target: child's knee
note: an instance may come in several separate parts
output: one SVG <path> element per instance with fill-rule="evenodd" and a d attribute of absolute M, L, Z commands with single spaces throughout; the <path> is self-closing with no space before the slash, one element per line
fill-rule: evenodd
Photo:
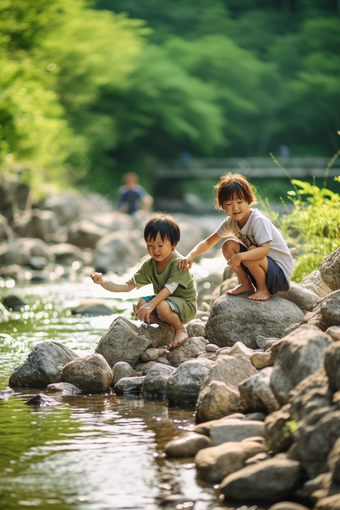
<path fill-rule="evenodd" d="M 229 258 L 236 253 L 239 253 L 239 243 L 236 241 L 229 239 L 223 243 L 222 248 L 223 255 L 227 258 Z"/>
<path fill-rule="evenodd" d="M 137 310 L 147 303 L 147 302 L 144 298 L 140 298 L 138 302 L 136 304 L 136 310 Z"/>
<path fill-rule="evenodd" d="M 171 309 L 169 305 L 166 301 L 162 301 L 156 306 L 156 310 L 158 315 L 161 320 L 165 320 L 166 316 L 171 312 Z"/>

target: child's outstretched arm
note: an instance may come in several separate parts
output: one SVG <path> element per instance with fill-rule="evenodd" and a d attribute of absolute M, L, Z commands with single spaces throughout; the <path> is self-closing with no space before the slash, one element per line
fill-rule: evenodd
<path fill-rule="evenodd" d="M 90 275 L 91 279 L 92 277 L 93 282 L 100 285 L 107 290 L 113 292 L 129 292 L 135 288 L 135 283 L 134 285 L 133 281 L 129 281 L 123 284 L 119 284 L 111 281 L 109 280 L 104 280 L 102 274 L 102 273 L 95 272 Z"/>
<path fill-rule="evenodd" d="M 181 260 L 178 267 L 183 270 L 191 268 L 195 257 L 204 253 L 208 251 L 212 247 L 222 239 L 218 234 L 214 233 L 207 238 L 196 245 L 185 258 Z"/>

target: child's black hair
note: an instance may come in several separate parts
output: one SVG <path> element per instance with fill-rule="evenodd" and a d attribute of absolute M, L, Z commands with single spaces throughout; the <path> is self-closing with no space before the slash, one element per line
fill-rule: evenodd
<path fill-rule="evenodd" d="M 225 174 L 220 177 L 220 181 L 215 187 L 217 194 L 217 208 L 222 209 L 225 202 L 229 200 L 234 196 L 237 196 L 240 200 L 244 200 L 250 205 L 256 202 L 256 198 L 254 193 L 249 183 L 245 177 L 240 174 L 228 172 L 230 173 Z"/>
<path fill-rule="evenodd" d="M 180 239 L 180 229 L 178 224 L 175 219 L 171 216 L 167 214 L 158 214 L 150 219 L 146 225 L 144 231 L 144 238 L 146 242 L 149 240 L 154 241 L 159 233 L 162 241 L 166 240 L 170 241 L 171 245 L 178 243 Z"/>

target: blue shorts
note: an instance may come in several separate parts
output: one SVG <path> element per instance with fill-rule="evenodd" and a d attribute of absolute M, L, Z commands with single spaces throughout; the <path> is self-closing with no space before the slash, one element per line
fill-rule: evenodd
<path fill-rule="evenodd" d="M 171 310 L 179 315 L 179 309 L 176 303 L 175 303 L 170 299 L 168 298 L 164 300 L 169 304 Z M 156 295 L 150 295 L 148 296 L 143 296 L 142 300 L 143 299 L 147 302 L 151 301 L 155 296 Z M 137 302 L 133 304 L 134 313 L 135 312 L 137 311 Z M 153 314 L 158 318 L 159 318 L 157 311 L 154 309 L 152 313 Z"/>
<path fill-rule="evenodd" d="M 268 268 L 266 278 L 266 284 L 271 295 L 273 295 L 280 291 L 289 291 L 289 284 L 286 278 L 282 269 L 271 257 L 267 257 L 268 263 Z M 255 279 L 248 268 L 241 261 L 241 266 L 248 276 L 254 286 L 257 288 L 256 280 Z M 240 244 L 240 248 L 239 253 L 248 251 L 244 245 Z"/>

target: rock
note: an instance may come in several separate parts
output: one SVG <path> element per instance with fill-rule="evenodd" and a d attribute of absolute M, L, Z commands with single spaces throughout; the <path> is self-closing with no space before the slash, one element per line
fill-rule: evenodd
<path fill-rule="evenodd" d="M 303 313 L 299 307 L 293 303 L 278 297 L 272 297 L 268 300 L 260 303 L 253 300 L 247 299 L 248 293 L 238 295 L 223 295 L 215 301 L 212 307 L 210 316 L 206 324 L 206 335 L 210 343 L 215 343 L 221 347 L 232 346 L 238 341 L 242 341 L 247 347 L 257 349 L 256 339 L 258 335 L 281 337 L 284 330 L 289 324 L 300 321 L 303 315 Z"/>
<path fill-rule="evenodd" d="M 297 455 L 309 478 L 314 478 L 318 475 L 327 471 L 327 458 L 335 442 L 340 436 L 340 411 L 335 411 L 330 407 L 323 407 L 308 414 L 307 417 L 299 422 L 299 426 L 294 435 L 294 441 Z"/>
<path fill-rule="evenodd" d="M 257 347 L 261 349 L 265 349 L 266 344 L 269 339 L 270 341 L 270 339 L 262 335 L 258 335 L 256 338 L 256 341 Z M 278 338 L 273 338 L 271 339 L 277 341 L 280 339 Z"/>
<path fill-rule="evenodd" d="M 139 328 L 133 327 L 131 322 L 121 317 L 114 320 L 107 331 L 102 336 L 98 344 L 95 352 L 103 355 L 111 367 L 120 361 L 124 361 L 128 363 L 133 367 L 135 366 L 138 360 L 147 348 L 151 346 L 152 342 L 144 336 L 140 334 Z"/>
<path fill-rule="evenodd" d="M 60 243 L 54 245 L 50 247 L 51 251 L 55 258 L 56 263 L 67 266 L 71 266 L 74 261 L 77 261 L 83 263 L 84 261 L 84 253 L 77 247 L 71 244 L 67 243 Z"/>
<path fill-rule="evenodd" d="M 271 378 L 271 385 L 275 395 L 280 404 L 283 405 L 288 402 L 288 396 L 290 391 L 301 381 L 306 377 L 322 366 L 324 353 L 326 349 L 332 342 L 329 336 L 321 332 L 316 326 L 301 326 L 283 339 L 273 370 Z"/>
<path fill-rule="evenodd" d="M 62 382 L 68 382 L 73 384 L 85 392 L 92 393 L 100 393 L 109 390 L 111 384 L 113 379 L 113 371 L 103 356 L 99 354 L 93 354 L 85 357 L 76 359 L 64 366 L 61 378 Z"/>
<path fill-rule="evenodd" d="M 262 452 L 246 460 L 245 465 L 246 466 L 253 465 L 268 459 L 272 458 L 272 457 L 269 453 L 263 452 Z"/>
<path fill-rule="evenodd" d="M 260 369 L 267 367 L 270 367 L 274 365 L 275 359 L 272 353 L 270 352 L 257 352 L 259 353 L 255 353 L 250 357 L 251 362 L 255 368 Z"/>
<path fill-rule="evenodd" d="M 340 510 L 340 495 L 338 494 L 334 494 L 334 495 L 323 498 L 318 501 L 314 508 L 316 510 Z"/>
<path fill-rule="evenodd" d="M 277 503 L 271 506 L 268 510 L 308 510 L 308 508 L 306 506 L 293 502 L 284 501 L 284 502 Z"/>
<path fill-rule="evenodd" d="M 211 440 L 206 436 L 192 432 L 180 438 L 175 438 L 166 444 L 165 448 L 165 452 L 168 457 L 177 458 L 189 457 L 193 457 L 201 450 L 206 448 L 210 446 Z"/>
<path fill-rule="evenodd" d="M 320 299 L 328 295 L 332 290 L 328 286 L 322 279 L 321 274 L 319 270 L 315 270 L 304 278 L 301 282 L 301 286 L 313 292 L 319 296 Z"/>
<path fill-rule="evenodd" d="M 26 400 L 25 404 L 30 405 L 34 405 L 42 407 L 49 406 L 58 405 L 62 404 L 54 399 L 53 398 L 42 393 L 39 393 L 27 401 Z"/>
<path fill-rule="evenodd" d="M 29 305 L 23 301 L 18 296 L 14 295 L 7 295 L 3 300 L 3 305 L 8 309 L 6 310 L 14 311 L 18 311 L 22 312 L 29 309 Z"/>
<path fill-rule="evenodd" d="M 292 324 L 285 329 L 283 333 L 283 337 L 286 336 L 290 333 L 296 329 L 300 326 L 300 323 L 294 323 Z"/>
<path fill-rule="evenodd" d="M 332 392 L 329 387 L 329 382 L 324 369 L 319 369 L 304 379 L 289 393 L 290 413 L 295 422 L 299 422 L 309 416 L 309 414 L 318 409 L 332 406 Z"/>
<path fill-rule="evenodd" d="M 142 372 L 144 376 L 146 374 L 147 374 L 149 370 L 153 367 L 157 365 L 161 365 L 158 362 L 154 361 L 150 361 L 146 363 L 137 364 L 135 368 L 137 372 Z"/>
<path fill-rule="evenodd" d="M 253 375 L 257 374 L 257 370 L 253 366 L 248 358 L 240 354 L 236 354 L 233 356 L 224 356 L 218 359 L 210 372 L 208 377 L 205 379 L 198 397 L 196 409 L 196 420 L 198 422 L 221 418 L 227 414 L 244 411 L 245 407 L 238 390 L 238 384 Z"/>
<path fill-rule="evenodd" d="M 9 238 L 11 234 L 11 230 L 8 224 L 8 220 L 4 216 L 0 214 L 0 242 Z"/>
<path fill-rule="evenodd" d="M 125 377 L 120 379 L 114 386 L 114 391 L 117 393 L 129 393 L 131 392 L 136 393 L 140 393 L 143 383 L 145 379 L 145 376 L 141 376 L 139 377 Z"/>
<path fill-rule="evenodd" d="M 52 196 L 48 197 L 40 207 L 44 210 L 49 210 L 54 212 L 57 218 L 60 225 L 64 225 L 70 221 L 77 219 L 80 213 L 80 209 L 79 200 L 77 196 L 69 193 L 64 193 L 60 196 Z"/>
<path fill-rule="evenodd" d="M 75 245 L 81 248 L 95 248 L 96 244 L 100 239 L 109 234 L 109 229 L 103 228 L 88 220 L 83 219 L 78 222 L 72 224 L 68 234 L 67 242 Z"/>
<path fill-rule="evenodd" d="M 246 346 L 246 345 L 241 342 L 237 341 L 231 349 L 229 353 L 230 357 L 231 356 L 238 354 L 242 355 L 248 358 L 248 359 L 252 359 L 251 358 L 254 353 L 254 350 L 247 347 Z"/>
<path fill-rule="evenodd" d="M 39 238 L 46 242 L 51 241 L 51 235 L 57 231 L 59 226 L 57 218 L 54 212 L 50 211 L 45 211 L 37 209 L 34 209 L 26 212 L 20 219 L 13 224 L 13 230 L 22 237 Z"/>
<path fill-rule="evenodd" d="M 81 394 L 83 392 L 79 388 L 74 385 L 70 383 L 65 382 L 61 382 L 59 383 L 53 383 L 48 385 L 46 389 L 46 391 L 51 392 L 57 392 L 57 393 L 61 392 L 63 396 L 68 396 Z"/>
<path fill-rule="evenodd" d="M 241 397 L 239 392 L 222 382 L 213 380 L 199 392 L 196 408 L 196 422 L 199 423 L 212 420 L 217 420 L 231 413 L 242 412 L 247 408 L 247 406 Z"/>
<path fill-rule="evenodd" d="M 95 249 L 95 258 L 94 263 L 96 271 L 105 272 L 111 271 L 115 272 L 120 269 L 125 267 L 132 266 L 139 262 L 140 256 L 139 251 L 134 242 L 127 236 L 125 231 L 116 231 L 118 232 L 113 232 L 101 238 L 97 243 Z"/>
<path fill-rule="evenodd" d="M 246 413 L 242 419 L 258 421 L 265 421 L 266 416 L 264 413 L 260 412 L 253 412 L 249 413 Z"/>
<path fill-rule="evenodd" d="M 202 353 L 200 353 L 197 357 L 196 355 L 196 359 L 202 359 L 200 358 L 209 359 L 212 361 L 216 361 L 217 360 L 217 356 L 214 353 L 204 352 Z"/>
<path fill-rule="evenodd" d="M 286 451 L 291 446 L 293 439 L 292 434 L 292 430 L 290 427 L 290 423 L 292 419 L 290 413 L 290 405 L 288 404 L 280 409 L 268 415 L 265 420 L 265 432 L 264 437 L 268 446 L 275 454 Z"/>
<path fill-rule="evenodd" d="M 245 443 L 235 442 L 229 442 L 220 445 L 204 449 L 198 452 L 195 458 L 198 478 L 212 484 L 221 482 L 228 475 L 243 468 L 247 459 L 255 455 L 266 451 L 266 448 L 258 443 L 244 442 Z"/>
<path fill-rule="evenodd" d="M 290 289 L 287 291 L 282 291 L 278 292 L 275 296 L 283 298 L 293 302 L 303 310 L 311 311 L 316 302 L 319 300 L 319 295 L 297 283 L 292 281 Z"/>
<path fill-rule="evenodd" d="M 328 295 L 317 303 L 311 312 L 306 313 L 300 324 L 308 324 L 316 326 L 323 331 L 325 331 L 331 326 L 336 326 L 340 324 L 340 290 L 337 290 Z"/>
<path fill-rule="evenodd" d="M 247 499 L 276 500 L 289 496 L 299 483 L 302 475 L 300 465 L 298 462 L 284 458 L 275 458 L 275 457 L 254 465 L 245 467 L 235 473 L 228 475 L 220 485 L 219 489 L 227 498 L 244 499 L 245 495 L 245 486 Z"/>
<path fill-rule="evenodd" d="M 157 361 L 159 356 L 159 352 L 158 349 L 152 348 L 148 348 L 142 355 L 140 359 L 141 359 L 141 361 L 145 363 L 149 361 Z"/>
<path fill-rule="evenodd" d="M 73 315 L 78 315 L 78 314 L 86 316 L 99 316 L 112 315 L 114 312 L 113 308 L 109 307 L 104 300 L 88 299 L 90 300 L 83 300 L 77 307 L 72 309 L 71 311 Z"/>
<path fill-rule="evenodd" d="M 186 324 L 186 329 L 188 333 L 189 337 L 205 337 L 205 327 L 206 323 L 199 319 L 195 318 Z"/>
<path fill-rule="evenodd" d="M 79 358 L 73 351 L 59 342 L 51 341 L 44 341 L 37 344 L 28 356 L 25 362 L 14 370 L 14 372 L 10 377 L 9 382 L 10 386 L 17 387 L 24 387 L 45 388 L 48 384 L 61 381 L 61 377 L 64 366 L 71 361 Z"/>
<path fill-rule="evenodd" d="M 113 386 L 121 379 L 125 377 L 132 377 L 136 376 L 136 372 L 129 363 L 123 362 L 118 362 L 114 364 L 113 369 L 113 379 L 112 384 Z"/>
<path fill-rule="evenodd" d="M 205 422 L 195 426 L 193 430 L 195 432 L 199 434 L 207 435 L 209 438 L 212 427 L 225 421 L 231 419 L 236 420 L 234 419 L 240 420 L 245 418 L 245 415 L 241 413 L 234 413 L 232 414 L 224 417 L 220 419 L 212 420 Z"/>
<path fill-rule="evenodd" d="M 5 401 L 9 399 L 8 398 L 14 394 L 14 391 L 10 388 L 9 387 L 5 389 L 0 391 L 0 399 L 1 401 Z"/>
<path fill-rule="evenodd" d="M 338 248 L 325 258 L 321 264 L 319 269 L 320 271 L 321 278 L 332 291 L 340 290 L 340 248 Z"/>
<path fill-rule="evenodd" d="M 340 341 L 340 326 L 330 326 L 326 331 L 326 332 L 333 340 L 334 341 Z"/>
<path fill-rule="evenodd" d="M 159 357 L 158 359 L 158 363 L 164 364 L 165 365 L 169 365 L 169 361 L 165 358 L 163 357 Z"/>
<path fill-rule="evenodd" d="M 166 348 L 172 341 L 175 335 L 175 331 L 173 327 L 166 323 L 160 325 L 141 323 L 140 325 L 136 325 L 135 323 L 130 321 L 126 321 L 131 329 L 138 335 L 142 335 L 151 341 L 151 348 L 165 347 Z"/>
<path fill-rule="evenodd" d="M 332 480 L 337 483 L 339 484 L 340 480 L 340 439 L 337 439 L 334 444 L 331 451 L 328 456 L 327 463 L 330 472 L 332 472 Z"/>
<path fill-rule="evenodd" d="M 206 345 L 206 352 L 210 352 L 214 353 L 219 350 L 219 347 L 215 344 L 210 344 Z"/>
<path fill-rule="evenodd" d="M 167 390 L 167 395 L 170 401 L 182 404 L 187 402 L 195 404 L 204 378 L 209 372 L 214 363 L 209 360 L 202 359 L 198 360 L 193 359 L 182 363 L 168 379 Z"/>
<path fill-rule="evenodd" d="M 340 344 L 336 343 L 333 343 L 326 349 L 324 359 L 324 366 L 329 380 L 329 384 L 333 391 L 338 391 L 340 388 L 340 367 L 339 363 L 340 357 Z"/>
<path fill-rule="evenodd" d="M 45 242 L 40 239 L 22 238 L 16 240 L 9 245 L 4 246 L 2 250 L 0 250 L 0 265 L 4 264 L 7 265 L 12 264 L 22 266 L 28 266 L 32 257 L 41 257 L 45 258 L 47 262 L 54 262 L 54 257 L 51 248 Z"/>
<path fill-rule="evenodd" d="M 220 445 L 220 444 L 228 442 L 234 442 L 241 441 L 247 437 L 260 436 L 264 436 L 264 423 L 260 421 L 246 420 L 230 419 L 228 420 L 220 420 L 220 422 L 213 425 L 210 430 L 210 438 L 212 442 L 212 446 Z"/>
<path fill-rule="evenodd" d="M 175 368 L 158 363 L 149 369 L 144 381 L 142 389 L 142 395 L 144 398 L 163 399 L 167 399 L 167 385 L 169 377 L 175 372 Z"/>
<path fill-rule="evenodd" d="M 205 351 L 206 346 L 208 342 L 204 337 L 190 337 L 179 346 L 171 350 L 167 357 L 167 358 L 171 366 L 177 367 L 183 362 L 195 357 L 199 354 Z"/>
<path fill-rule="evenodd" d="M 270 380 L 272 372 L 272 368 L 269 367 L 262 370 L 256 375 L 251 377 L 239 384 L 238 388 L 243 401 L 247 403 L 250 408 L 254 411 L 266 411 L 270 413 L 279 409 L 279 404 L 275 397 L 270 385 Z"/>

